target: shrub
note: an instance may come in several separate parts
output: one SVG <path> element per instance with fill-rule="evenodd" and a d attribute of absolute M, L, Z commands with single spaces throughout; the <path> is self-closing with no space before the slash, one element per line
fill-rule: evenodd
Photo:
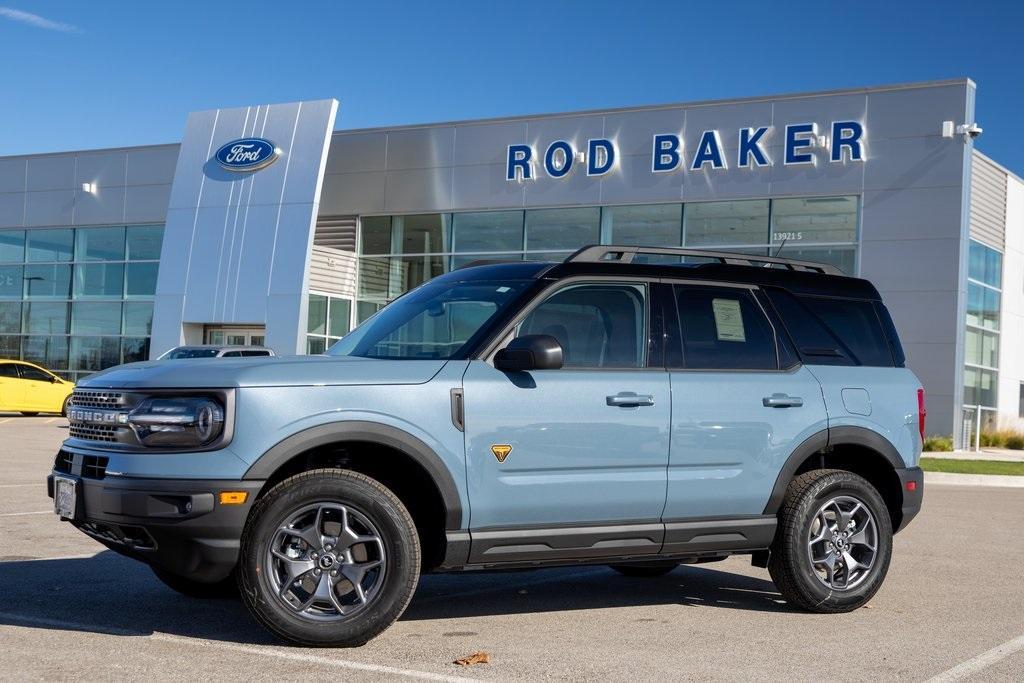
<path fill-rule="evenodd" d="M 925 438 L 922 449 L 926 452 L 949 452 L 953 451 L 953 440 L 951 436 L 930 436 Z"/>
<path fill-rule="evenodd" d="M 1016 450 L 1024 450 L 1024 434 L 1018 433 L 1009 436 L 1006 441 L 1006 448 Z"/>

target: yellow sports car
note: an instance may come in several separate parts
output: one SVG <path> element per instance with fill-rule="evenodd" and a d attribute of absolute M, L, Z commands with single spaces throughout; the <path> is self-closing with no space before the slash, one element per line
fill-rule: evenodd
<path fill-rule="evenodd" d="M 66 414 L 68 400 L 74 387 L 74 383 L 61 379 L 47 370 L 28 362 L 12 360 L 0 359 L 0 411 L 16 411 L 29 416 L 36 415 L 42 412 Z"/>

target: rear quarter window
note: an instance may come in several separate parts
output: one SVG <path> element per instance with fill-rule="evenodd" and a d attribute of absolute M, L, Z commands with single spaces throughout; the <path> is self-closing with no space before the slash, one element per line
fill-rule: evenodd
<path fill-rule="evenodd" d="M 781 290 L 767 291 L 769 299 L 784 323 L 805 363 L 823 365 L 858 365 L 880 367 L 902 366 L 902 350 L 894 329 L 887 331 L 888 314 L 880 315 L 878 308 L 885 309 L 879 303 L 868 300 L 797 296 Z"/>

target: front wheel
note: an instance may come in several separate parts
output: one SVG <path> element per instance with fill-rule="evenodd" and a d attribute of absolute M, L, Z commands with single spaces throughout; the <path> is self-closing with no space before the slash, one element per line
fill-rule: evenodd
<path fill-rule="evenodd" d="M 303 646 L 360 646 L 381 633 L 399 618 L 411 599 L 418 581 L 421 557 L 416 528 L 406 508 L 394 493 L 375 480 L 355 472 L 341 469 L 320 469 L 301 473 L 279 483 L 259 501 L 243 531 L 239 581 L 243 598 L 258 622 L 279 637 Z"/>
<path fill-rule="evenodd" d="M 797 477 L 789 485 L 779 517 L 779 526 L 771 550 L 768 566 L 770 575 L 786 601 L 805 610 L 822 613 L 848 612 L 866 604 L 879 589 L 886 575 L 892 552 L 892 526 L 886 505 L 874 487 L 863 478 L 851 472 L 838 470 L 815 470 Z"/>

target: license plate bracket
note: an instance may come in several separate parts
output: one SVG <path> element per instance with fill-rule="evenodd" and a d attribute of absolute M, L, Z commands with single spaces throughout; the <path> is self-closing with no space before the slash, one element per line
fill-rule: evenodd
<path fill-rule="evenodd" d="M 55 475 L 53 480 L 54 484 L 54 510 L 57 515 L 66 520 L 73 520 L 76 518 L 79 495 L 79 483 L 77 478 Z"/>

